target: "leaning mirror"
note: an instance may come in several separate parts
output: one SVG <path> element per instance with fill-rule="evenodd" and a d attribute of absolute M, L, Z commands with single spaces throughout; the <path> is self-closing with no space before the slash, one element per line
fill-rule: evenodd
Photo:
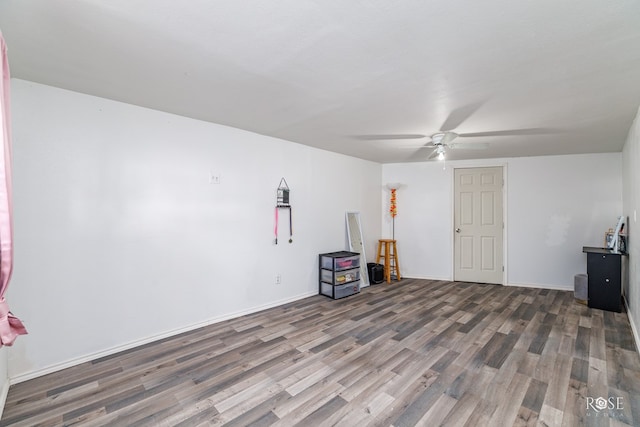
<path fill-rule="evenodd" d="M 360 268 L 361 272 L 362 286 L 369 286 L 369 281 L 366 255 L 363 241 L 364 242 L 361 225 L 359 212 L 346 212 L 346 218 L 347 234 L 349 245 L 349 251 L 360 253 Z"/>

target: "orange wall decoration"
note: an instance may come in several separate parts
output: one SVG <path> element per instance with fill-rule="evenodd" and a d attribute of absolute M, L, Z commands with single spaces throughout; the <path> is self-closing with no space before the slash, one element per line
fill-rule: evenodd
<path fill-rule="evenodd" d="M 397 216 L 396 192 L 396 191 L 395 187 L 391 190 L 390 207 L 389 213 L 390 212 L 391 217 L 394 218 Z"/>

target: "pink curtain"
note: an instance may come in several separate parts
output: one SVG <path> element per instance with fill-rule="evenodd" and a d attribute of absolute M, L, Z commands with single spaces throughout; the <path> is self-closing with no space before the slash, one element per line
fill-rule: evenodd
<path fill-rule="evenodd" d="M 4 297 L 11 277 L 13 262 L 12 215 L 11 180 L 11 141 L 10 124 L 11 120 L 10 111 L 10 76 L 5 41 L 0 31 L 0 43 L 2 58 L 2 80 L 0 88 L 0 104 L 1 108 L 3 148 L 0 152 L 0 345 L 11 346 L 18 335 L 27 334 L 27 330 L 19 319 L 12 314 Z"/>

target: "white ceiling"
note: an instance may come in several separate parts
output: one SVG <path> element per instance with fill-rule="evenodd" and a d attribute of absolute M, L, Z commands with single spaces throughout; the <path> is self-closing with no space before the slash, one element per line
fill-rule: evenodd
<path fill-rule="evenodd" d="M 379 162 L 424 161 L 431 150 L 415 148 L 428 142 L 428 138 L 416 139 L 366 140 L 357 136 L 388 134 L 431 134 L 454 127 L 459 134 L 528 129 L 529 135 L 460 138 L 455 142 L 489 144 L 488 150 L 448 150 L 448 159 L 488 158 L 620 151 L 640 103 L 640 3 L 636 0 L 484 0 L 277 0 L 193 0 L 182 2 L 171 0 L 1 0 L 0 27 L 8 44 L 11 72 L 14 77 L 226 125 Z"/>

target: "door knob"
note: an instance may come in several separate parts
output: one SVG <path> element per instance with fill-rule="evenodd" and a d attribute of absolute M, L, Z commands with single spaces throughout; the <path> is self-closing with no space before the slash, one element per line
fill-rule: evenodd
<path fill-rule="evenodd" d="M 461 229 L 460 228 L 456 228 L 455 231 L 456 233 L 460 233 Z"/>

